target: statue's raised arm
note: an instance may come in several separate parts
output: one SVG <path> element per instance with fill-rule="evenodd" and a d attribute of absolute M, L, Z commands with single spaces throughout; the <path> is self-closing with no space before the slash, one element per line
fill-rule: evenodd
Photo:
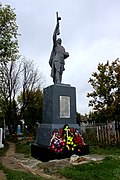
<path fill-rule="evenodd" d="M 57 22 L 58 29 L 57 30 L 57 35 L 61 34 L 60 33 L 59 24 L 59 20 L 61 20 L 61 17 L 58 16 L 58 12 L 56 12 Z"/>
<path fill-rule="evenodd" d="M 69 53 L 67 52 L 65 52 L 65 48 L 62 46 L 61 45 L 62 41 L 61 38 L 57 38 L 57 35 L 61 34 L 60 33 L 59 24 L 59 20 L 61 20 L 61 17 L 58 16 L 58 12 L 56 12 L 57 18 L 57 22 L 53 35 L 53 50 L 52 50 L 50 58 L 49 63 L 52 69 L 51 70 L 51 77 L 53 78 L 53 82 L 56 84 L 60 84 L 62 80 L 62 74 L 65 69 L 64 67 L 65 63 L 64 58 L 65 60 L 68 56 L 69 58 Z"/>
<path fill-rule="evenodd" d="M 53 44 L 55 45 L 56 44 L 57 36 L 58 35 L 60 35 L 59 22 L 60 19 L 61 21 L 61 17 L 58 17 L 58 12 L 56 12 L 57 22 L 53 35 Z"/>

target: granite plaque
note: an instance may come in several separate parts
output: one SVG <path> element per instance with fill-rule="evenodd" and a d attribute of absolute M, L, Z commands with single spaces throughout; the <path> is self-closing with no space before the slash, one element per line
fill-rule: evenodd
<path fill-rule="evenodd" d="M 60 118 L 70 118 L 70 97 L 68 96 L 60 96 Z"/>

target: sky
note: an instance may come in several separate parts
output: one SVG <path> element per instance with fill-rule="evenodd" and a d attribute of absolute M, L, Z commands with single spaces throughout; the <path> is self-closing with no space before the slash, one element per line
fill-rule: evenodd
<path fill-rule="evenodd" d="M 18 31 L 21 35 L 19 38 L 19 50 L 20 54 L 34 61 L 38 68 L 40 72 L 44 75 L 45 79 L 45 83 L 44 88 L 53 84 L 52 78 L 50 76 L 51 69 L 48 63 L 50 55 L 52 48 L 52 37 L 53 33 L 56 23 L 56 12 L 58 12 L 61 18 L 60 25 L 60 36 L 62 40 L 64 46 L 66 50 L 71 55 L 65 61 L 65 70 L 62 77 L 62 83 L 71 85 L 76 88 L 76 100 L 77 112 L 82 114 L 89 113 L 92 109 L 88 107 L 89 99 L 86 97 L 87 93 L 92 91 L 92 88 L 88 81 L 91 76 L 92 72 L 97 71 L 97 67 L 98 63 L 106 63 L 108 59 L 111 62 L 120 56 L 120 0 L 64 0 L 57 1 L 55 0 L 1 0 L 2 5 L 9 4 L 13 8 L 15 8 L 15 12 L 17 16 L 17 24 L 19 29 Z"/>

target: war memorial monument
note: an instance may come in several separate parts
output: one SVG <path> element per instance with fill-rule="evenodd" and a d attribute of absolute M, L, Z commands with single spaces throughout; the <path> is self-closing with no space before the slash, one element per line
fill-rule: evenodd
<path fill-rule="evenodd" d="M 63 72 L 65 69 L 65 59 L 69 57 L 69 54 L 62 45 L 62 40 L 57 36 L 60 35 L 60 30 L 59 26 L 61 18 L 61 17 L 58 16 L 58 13 L 56 13 L 57 17 L 57 21 L 55 29 L 53 35 L 53 46 L 49 61 L 49 64 L 51 68 L 51 76 L 53 79 L 53 85 L 51 85 L 43 89 L 44 102 L 43 103 L 43 117 L 42 122 L 38 128 L 37 131 L 36 137 L 36 141 L 35 143 L 31 145 L 31 155 L 36 158 L 41 160 L 42 161 L 48 161 L 48 160 L 57 158 L 58 159 L 69 157 L 73 154 L 81 155 L 88 154 L 89 152 L 89 146 L 85 144 L 85 143 L 80 133 L 80 127 L 76 122 L 76 88 L 68 84 L 62 84 L 62 78 Z"/>

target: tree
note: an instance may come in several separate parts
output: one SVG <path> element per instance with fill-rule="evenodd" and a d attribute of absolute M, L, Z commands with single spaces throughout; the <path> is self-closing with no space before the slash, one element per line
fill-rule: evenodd
<path fill-rule="evenodd" d="M 81 118 L 81 114 L 77 112 L 76 113 L 76 122 L 79 126 L 80 124 Z"/>
<path fill-rule="evenodd" d="M 38 100 L 37 98 L 37 102 L 39 102 L 40 100 L 40 106 L 37 107 L 39 108 L 41 106 L 42 100 L 41 101 L 42 96 L 42 86 L 44 78 L 43 77 L 42 73 L 39 73 L 37 68 L 34 67 L 33 61 L 27 60 L 24 56 L 23 61 L 23 68 L 21 76 L 22 90 L 20 96 L 18 96 L 19 108 L 19 119 L 26 119 L 26 113 L 25 113 L 27 109 L 34 106 L 34 102 L 35 102 L 37 97 L 41 98 Z M 30 112 L 29 113 L 30 115 Z M 34 115 L 35 117 L 35 114 Z"/>
<path fill-rule="evenodd" d="M 107 63 L 103 64 L 98 63 L 98 71 L 92 73 L 92 78 L 89 79 L 89 83 L 91 84 L 93 88 L 93 92 L 87 94 L 87 98 L 88 97 L 92 99 L 89 101 L 89 106 L 93 106 L 93 110 L 97 111 L 100 113 L 104 113 L 105 117 L 106 120 L 110 121 L 114 119 L 115 119 L 116 107 L 118 110 L 118 108 L 120 101 L 120 79 L 120 62 L 118 58 L 116 60 L 111 63 L 111 65 L 110 65 L 108 60 Z"/>
<path fill-rule="evenodd" d="M 42 82 L 43 78 L 42 74 L 38 73 L 38 70 L 34 68 L 34 64 L 30 61 L 23 57 L 22 62 L 18 53 L 18 38 L 17 40 L 18 34 L 18 27 L 16 23 L 16 14 L 14 13 L 14 9 L 13 9 L 8 5 L 7 4 L 4 8 L 0 2 L 0 112 L 1 118 L 5 118 L 6 122 L 6 126 L 7 124 L 9 126 L 9 130 L 11 130 L 11 128 L 10 127 L 15 125 L 19 120 L 25 116 L 25 111 L 28 105 L 28 103 L 30 108 L 30 103 L 32 104 L 32 99 L 31 102 L 30 101 L 31 96 L 32 98 L 32 93 L 35 93 L 41 89 Z M 18 104 L 16 101 L 18 94 L 20 94 L 20 91 L 22 91 L 21 95 L 22 99 L 22 104 Z M 18 108 L 19 110 L 19 117 L 18 114 Z"/>
<path fill-rule="evenodd" d="M 21 64 L 17 62 L 9 61 L 11 62 L 7 62 L 3 67 L 1 63 L 0 74 L 1 74 L 0 81 L 0 100 L 1 98 L 0 104 L 2 111 L 4 115 L 4 117 L 6 121 L 6 125 L 8 125 L 10 130 L 11 125 L 13 125 L 13 118 L 16 122 L 18 120 L 12 117 L 15 112 L 13 110 L 13 107 L 16 107 L 16 96 L 18 92 L 20 87 L 19 86 L 19 77 L 21 69 Z M 16 108 L 14 109 L 15 111 L 16 109 Z"/>
<path fill-rule="evenodd" d="M 116 59 L 112 64 L 113 68 L 114 66 L 114 73 L 115 71 L 114 75 L 115 73 L 116 84 L 115 99 L 114 103 L 115 111 L 115 120 L 120 120 L 120 63 L 119 59 Z"/>
<path fill-rule="evenodd" d="M 33 112 L 34 116 L 35 116 L 34 120 L 39 117 L 38 116 L 38 110 L 32 111 L 29 111 L 30 109 L 35 102 L 35 107 L 36 105 L 34 95 L 37 99 L 38 93 L 40 98 L 38 102 L 38 107 L 40 115 L 39 116 L 41 116 L 42 100 L 41 101 L 42 93 L 42 88 L 43 78 L 42 74 L 38 72 L 38 71 L 34 66 L 33 61 L 28 60 L 24 58 L 18 61 L 11 61 L 7 63 L 2 67 L 1 65 L 1 69 L 0 71 L 2 75 L 1 78 L 1 83 L 2 81 L 0 88 L 1 92 L 0 97 L 1 101 L 0 102 L 2 113 L 2 114 L 6 120 L 6 123 L 9 127 L 9 131 L 11 126 L 11 125 L 15 127 L 15 129 L 20 119 L 26 119 L 27 117 L 27 122 L 30 118 L 29 117 L 30 112 Z M 17 97 L 19 94 L 18 100 L 16 103 Z M 26 111 L 29 107 L 28 114 Z M 41 103 L 39 106 L 39 102 Z"/>
<path fill-rule="evenodd" d="M 3 8 L 1 2 L 0 4 L 0 62 L 7 63 L 5 62 L 11 61 L 15 61 L 18 57 L 18 41 L 17 37 L 18 35 L 17 30 L 18 32 L 18 26 L 16 24 L 16 14 L 14 13 L 14 9 L 10 9 L 12 8 L 8 5 L 7 5 L 4 7 Z"/>
<path fill-rule="evenodd" d="M 36 89 L 38 90 L 28 91 L 30 92 L 24 95 L 27 96 L 27 103 L 26 107 L 23 112 L 22 116 L 24 120 L 26 125 L 27 125 L 29 131 L 33 132 L 34 131 L 34 127 L 36 127 L 36 124 L 37 122 L 40 123 L 42 119 L 43 105 L 43 94 L 41 89 Z M 18 100 L 22 107 L 23 103 L 23 93 L 21 93 L 21 94 L 18 98 Z"/>
<path fill-rule="evenodd" d="M 101 110 L 99 111 L 94 111 L 89 113 L 89 116 L 88 121 L 92 123 L 92 122 L 99 123 L 105 123 L 105 120 L 106 118 L 104 110 L 103 111 Z"/>
<path fill-rule="evenodd" d="M 9 127 L 12 125 L 12 112 L 13 112 L 12 108 L 15 107 L 15 95 L 17 90 L 18 82 L 18 75 L 19 69 L 17 72 L 16 69 L 16 63 L 15 61 L 19 58 L 18 51 L 18 41 L 17 37 L 18 35 L 17 30 L 18 32 L 18 27 L 16 24 L 16 15 L 9 5 L 7 5 L 4 7 L 3 8 L 1 2 L 0 5 L 0 96 L 1 102 L 0 100 L 0 105 L 3 111 L 2 113 L 4 114 L 4 118 L 6 118 L 6 122 Z"/>

